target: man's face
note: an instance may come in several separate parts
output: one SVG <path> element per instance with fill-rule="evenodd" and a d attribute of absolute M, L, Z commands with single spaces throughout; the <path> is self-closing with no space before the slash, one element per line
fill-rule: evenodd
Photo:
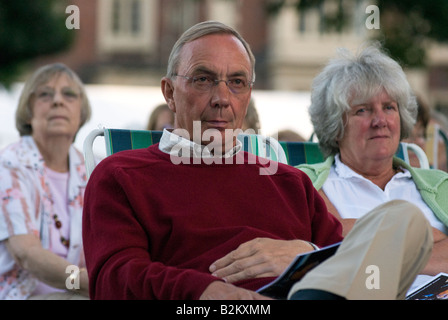
<path fill-rule="evenodd" d="M 214 34 L 205 36 L 184 45 L 181 51 L 181 56 L 177 74 L 172 80 L 164 78 L 162 82 L 162 89 L 168 104 L 175 114 L 175 122 L 174 127 L 184 129 L 189 133 L 189 138 L 197 142 L 193 135 L 193 125 L 196 121 L 196 138 L 199 133 L 197 129 L 200 128 L 201 144 L 206 145 L 210 143 L 210 131 L 204 136 L 204 132 L 209 129 L 214 130 L 212 136 L 222 141 L 214 141 L 213 146 L 217 143 L 225 148 L 223 151 L 234 145 L 234 138 L 228 135 L 225 147 L 225 130 L 229 129 L 233 131 L 242 127 L 251 93 L 251 88 L 243 92 L 232 92 L 223 80 L 207 90 L 198 90 L 191 78 L 201 79 L 224 80 L 234 80 L 239 81 L 244 78 L 248 83 L 252 81 L 252 68 L 249 57 L 243 45 L 236 37 L 225 34 Z"/>

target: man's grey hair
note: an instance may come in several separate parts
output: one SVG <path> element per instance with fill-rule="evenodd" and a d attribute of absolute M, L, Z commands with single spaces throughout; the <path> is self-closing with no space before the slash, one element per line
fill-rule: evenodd
<path fill-rule="evenodd" d="M 418 106 L 414 95 L 401 66 L 384 52 L 378 42 L 364 48 L 358 55 L 351 54 L 347 49 L 340 49 L 337 57 L 329 61 L 320 74 L 313 80 L 311 98 L 311 104 L 309 110 L 310 117 L 321 149 L 325 157 L 339 153 L 337 140 L 343 138 L 346 114 L 350 109 L 350 102 L 356 100 L 362 100 L 366 101 L 377 94 L 382 90 L 386 91 L 389 96 L 398 103 L 401 126 L 400 140 L 410 135 L 416 120 Z"/>
<path fill-rule="evenodd" d="M 182 34 L 173 47 L 169 57 L 166 77 L 171 78 L 175 76 L 180 62 L 180 54 L 181 50 L 185 44 L 207 35 L 216 34 L 229 34 L 235 36 L 243 45 L 249 57 L 252 69 L 252 77 L 251 82 L 255 82 L 255 58 L 248 43 L 244 39 L 235 29 L 220 22 L 214 21 L 206 21 L 197 24 L 191 27 Z"/>

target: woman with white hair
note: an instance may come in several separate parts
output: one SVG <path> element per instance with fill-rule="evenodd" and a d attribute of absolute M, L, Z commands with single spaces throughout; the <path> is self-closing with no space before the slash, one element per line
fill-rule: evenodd
<path fill-rule="evenodd" d="M 410 201 L 422 210 L 432 226 L 434 235 L 434 249 L 430 260 L 423 272 L 430 275 L 448 271 L 448 175 L 442 171 L 414 168 L 394 156 L 401 140 L 411 135 L 417 113 L 417 103 L 404 73 L 399 64 L 382 51 L 378 45 L 366 47 L 357 55 L 352 55 L 346 50 L 341 50 L 339 57 L 330 61 L 320 74 L 313 81 L 310 107 L 309 112 L 320 147 L 326 159 L 323 163 L 311 165 L 305 164 L 297 166 L 310 177 L 315 187 L 324 198 L 329 209 L 343 224 L 343 234 L 348 234 L 356 220 L 375 207 L 387 201 L 398 199 Z"/>

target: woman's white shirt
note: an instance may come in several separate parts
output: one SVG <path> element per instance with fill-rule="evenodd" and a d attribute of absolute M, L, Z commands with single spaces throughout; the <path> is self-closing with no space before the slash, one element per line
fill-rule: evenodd
<path fill-rule="evenodd" d="M 351 218 L 358 219 L 374 208 L 388 201 L 400 199 L 409 201 L 420 208 L 432 226 L 448 235 L 448 228 L 436 217 L 432 211 L 423 200 L 408 170 L 402 168 L 402 172 L 395 174 L 383 190 L 372 182 L 354 171 L 340 161 L 339 155 L 335 155 L 335 164 L 331 167 L 329 175 L 322 188 L 328 198 L 337 210 L 340 216 L 344 219 Z"/>

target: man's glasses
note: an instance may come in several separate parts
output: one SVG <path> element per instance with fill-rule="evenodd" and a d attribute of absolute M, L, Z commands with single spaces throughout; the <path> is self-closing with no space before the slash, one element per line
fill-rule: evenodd
<path fill-rule="evenodd" d="M 213 87 L 217 86 L 221 81 L 225 83 L 229 89 L 233 94 L 242 94 L 248 92 L 251 87 L 254 84 L 244 77 L 235 77 L 227 80 L 223 80 L 215 79 L 210 76 L 205 75 L 203 76 L 199 76 L 191 77 L 183 75 L 179 75 L 175 74 L 174 76 L 183 78 L 187 80 L 195 89 L 202 92 L 206 92 L 210 91 Z"/>
<path fill-rule="evenodd" d="M 50 88 L 43 88 L 35 91 L 35 97 L 40 100 L 44 102 L 48 102 L 53 101 L 56 93 L 54 89 Z M 63 98 L 67 101 L 75 101 L 80 97 L 80 93 L 71 88 L 62 88 L 60 92 Z"/>

